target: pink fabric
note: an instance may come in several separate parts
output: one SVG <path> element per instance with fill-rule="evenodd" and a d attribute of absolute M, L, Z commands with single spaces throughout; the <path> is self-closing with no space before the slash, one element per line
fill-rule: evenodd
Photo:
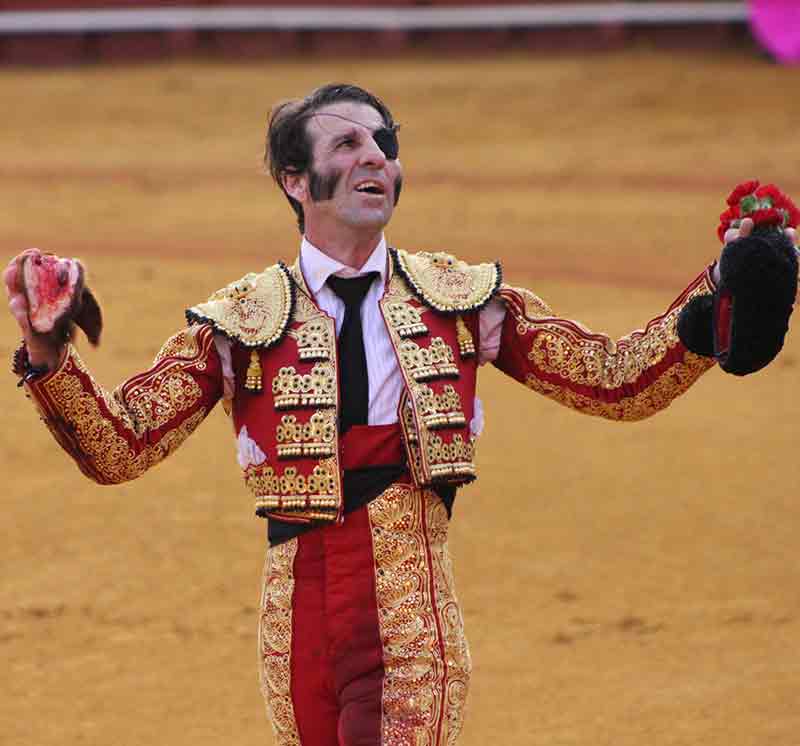
<path fill-rule="evenodd" d="M 800 3 L 796 0 L 750 0 L 750 23 L 753 34 L 762 46 L 778 61 L 785 64 L 800 64 Z"/>

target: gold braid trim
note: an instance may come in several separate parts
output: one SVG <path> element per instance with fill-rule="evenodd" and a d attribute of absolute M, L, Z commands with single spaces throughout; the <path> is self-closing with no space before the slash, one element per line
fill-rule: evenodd
<path fill-rule="evenodd" d="M 213 334 L 209 328 L 194 326 L 179 332 L 166 341 L 157 355 L 150 370 L 129 380 L 112 393 L 117 406 L 112 409 L 117 416 L 129 415 L 135 433 L 140 437 L 147 431 L 160 429 L 180 413 L 192 407 L 202 396 L 201 387 L 187 369 L 206 370 L 206 361 L 213 343 Z"/>
<path fill-rule="evenodd" d="M 292 602 L 295 581 L 293 567 L 298 545 L 297 538 L 268 549 L 263 573 L 259 625 L 259 668 L 261 693 L 264 697 L 276 744 L 280 746 L 300 746 L 300 738 L 291 695 Z"/>
<path fill-rule="evenodd" d="M 295 299 L 294 286 L 289 271 L 283 263 L 278 263 L 257 274 L 251 273 L 212 294 L 208 301 L 186 310 L 186 317 L 189 323 L 207 323 L 231 339 L 249 347 L 269 348 L 281 340 L 286 333 L 293 311 Z"/>
<path fill-rule="evenodd" d="M 451 561 L 447 545 L 448 515 L 442 502 L 435 492 L 394 484 L 368 505 L 375 569 L 375 587 L 385 671 L 381 707 L 381 743 L 390 746 L 454 746 L 461 730 L 472 667 L 461 611 L 456 595 Z"/>
<path fill-rule="evenodd" d="M 487 263 L 470 265 L 448 254 L 423 252 L 411 254 L 401 250 L 389 249 L 396 269 L 422 303 L 446 315 L 480 310 L 494 295 L 499 289 L 502 275 L 500 263 Z"/>
<path fill-rule="evenodd" d="M 552 384 L 529 373 L 524 383 L 530 388 L 561 404 L 584 414 L 598 416 L 617 421 L 636 421 L 644 419 L 665 408 L 676 398 L 682 394 L 706 371 L 716 363 L 713 359 L 688 353 L 683 362 L 677 363 L 669 368 L 649 387 L 636 395 L 622 399 L 618 402 L 606 402 L 588 397 L 563 386 Z"/>
<path fill-rule="evenodd" d="M 75 374 L 75 370 L 81 370 L 88 378 L 88 373 L 75 352 L 71 351 L 70 356 L 58 375 L 43 384 L 48 398 L 55 404 L 60 417 L 67 424 L 72 440 L 77 441 L 78 451 L 85 456 L 97 481 L 115 484 L 134 479 L 164 459 L 182 443 L 196 428 L 206 416 L 205 408 L 201 408 L 173 429 L 168 431 L 156 442 L 137 451 L 116 429 L 115 420 L 130 421 L 130 416 L 122 418 L 119 406 L 111 408 L 111 418 L 100 410 L 98 399 L 109 405 L 109 399 L 90 376 L 93 391 L 86 390 L 81 379 Z"/>
<path fill-rule="evenodd" d="M 705 282 L 698 282 L 676 301 L 665 314 L 650 321 L 643 330 L 638 330 L 615 341 L 605 335 L 592 332 L 580 323 L 554 317 L 548 306 L 532 293 L 505 286 L 501 289 L 501 295 L 517 323 L 517 333 L 522 336 L 535 331 L 528 357 L 540 372 L 555 375 L 567 382 L 578 385 L 614 389 L 637 382 L 645 371 L 662 362 L 670 351 L 680 344 L 677 328 L 677 320 L 682 307 L 695 296 L 711 292 Z M 522 298 L 525 305 L 521 308 L 515 294 Z"/>
<path fill-rule="evenodd" d="M 530 388 L 558 402 L 583 413 L 615 420 L 633 421 L 645 418 L 663 409 L 692 385 L 716 361 L 690 353 L 681 345 L 677 332 L 677 320 L 682 307 L 695 296 L 713 291 L 707 272 L 695 280 L 662 315 L 649 322 L 645 327 L 615 341 L 604 335 L 591 332 L 579 323 L 555 317 L 547 305 L 529 291 L 503 286 L 500 292 L 514 323 L 522 345 L 530 345 L 526 352 L 529 371 L 516 376 Z"/>

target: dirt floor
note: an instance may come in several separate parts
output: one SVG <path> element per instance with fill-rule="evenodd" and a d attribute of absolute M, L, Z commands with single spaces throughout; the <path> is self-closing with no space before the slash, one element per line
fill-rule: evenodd
<path fill-rule="evenodd" d="M 728 190 L 745 177 L 773 181 L 800 199 L 797 140 L 799 70 L 780 69 L 758 58 L 636 51 L 603 56 L 464 60 L 344 61 L 0 71 L 0 246 L 8 257 L 30 245 L 84 258 L 108 319 L 104 344 L 84 355 L 99 380 L 110 387 L 147 365 L 165 338 L 182 325 L 182 310 L 240 275 L 296 253 L 298 239 L 288 207 L 259 169 L 266 113 L 273 102 L 333 79 L 353 79 L 387 98 L 401 124 L 404 194 L 388 235 L 396 247 L 448 249 L 469 260 L 502 258 L 508 282 L 533 288 L 563 315 L 618 336 L 659 312 L 717 254 L 716 219 Z M 742 381 L 714 369 L 666 412 L 641 424 L 617 425 L 570 412 L 485 369 L 480 384 L 488 421 L 479 451 L 480 480 L 457 499 L 451 544 L 475 667 L 463 745 L 794 746 L 800 741 L 800 579 L 796 393 L 800 338 L 795 334 L 772 367 Z M 18 746 L 272 744 L 257 684 L 256 615 L 265 531 L 239 478 L 230 426 L 220 409 L 169 462 L 134 483 L 105 489 L 86 481 L 50 438 L 10 376 L 0 395 L 6 418 L 0 453 L 7 486 L 0 497 L 6 539 L 0 545 L 0 744 Z M 0 352 L 9 355 L 18 338 L 10 318 L 0 319 Z"/>

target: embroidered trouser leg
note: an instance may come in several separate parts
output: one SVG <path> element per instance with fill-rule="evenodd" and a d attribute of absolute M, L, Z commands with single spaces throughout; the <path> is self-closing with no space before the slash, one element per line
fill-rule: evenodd
<path fill-rule="evenodd" d="M 260 630 L 262 688 L 278 746 L 417 746 L 449 746 L 455 743 L 461 727 L 471 667 L 461 614 L 455 595 L 451 564 L 446 542 L 448 520 L 444 506 L 437 494 L 397 483 L 364 507 L 346 516 L 343 525 L 322 527 L 269 550 L 266 564 Z"/>

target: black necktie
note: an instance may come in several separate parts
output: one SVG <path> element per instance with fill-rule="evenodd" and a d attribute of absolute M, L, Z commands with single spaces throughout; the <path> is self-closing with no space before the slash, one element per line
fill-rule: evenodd
<path fill-rule="evenodd" d="M 340 382 L 340 432 L 344 433 L 353 425 L 366 425 L 368 421 L 369 394 L 367 369 L 360 310 L 364 298 L 378 273 L 374 272 L 355 278 L 343 278 L 332 276 L 327 279 L 327 283 L 333 291 L 345 304 L 345 314 L 338 338 Z"/>

